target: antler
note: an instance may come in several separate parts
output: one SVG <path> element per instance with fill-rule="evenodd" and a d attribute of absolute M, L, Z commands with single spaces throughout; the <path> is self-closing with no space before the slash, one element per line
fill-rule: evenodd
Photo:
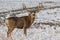
<path fill-rule="evenodd" d="M 26 7 L 25 3 L 22 3 L 23 10 L 24 9 L 26 9 Z"/>
<path fill-rule="evenodd" d="M 25 3 L 22 3 L 23 9 L 25 9 L 29 12 L 33 12 L 36 13 L 40 11 L 41 10 L 39 9 L 44 7 L 43 4 L 44 3 L 38 3 L 40 4 L 36 7 L 34 8 L 36 9 L 27 9 Z"/>
<path fill-rule="evenodd" d="M 41 5 L 39 2 L 39 6 L 38 6 L 34 9 L 27 9 L 28 12 L 32 12 L 37 13 L 41 10 L 39 9 L 44 7 L 42 3 Z"/>

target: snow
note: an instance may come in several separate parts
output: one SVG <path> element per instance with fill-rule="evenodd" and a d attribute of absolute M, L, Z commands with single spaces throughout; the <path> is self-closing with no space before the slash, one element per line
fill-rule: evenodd
<path fill-rule="evenodd" d="M 50 25 L 44 25 L 44 24 L 34 24 L 34 23 L 40 23 L 40 22 L 52 22 L 52 23 L 60 23 L 60 8 L 55 8 L 55 9 L 40 10 L 40 12 L 39 13 L 36 13 L 35 20 L 34 20 L 34 23 L 31 25 L 31 27 L 27 29 L 27 36 L 24 36 L 23 29 L 18 29 L 16 28 L 13 30 L 13 32 L 11 33 L 11 37 L 10 38 L 7 38 L 7 31 L 8 31 L 8 28 L 6 27 L 6 25 L 2 25 L 0 26 L 0 40 L 12 40 L 13 39 L 13 40 L 60 40 L 60 26 L 57 25 L 50 26 Z M 33 6 L 37 6 L 39 2 L 41 2 L 44 3 L 44 7 L 52 7 L 52 6 L 59 6 L 60 5 L 60 1 L 59 0 L 0 0 L 0 13 L 1 11 L 7 11 L 7 10 L 18 9 L 22 8 L 22 3 L 25 3 L 27 5 L 27 7 L 33 7 Z M 18 14 L 16 16 L 21 17 L 21 16 L 28 16 L 28 13 L 24 13 L 24 14 Z M 56 2 L 56 3 L 44 3 L 44 2 L 47 2 L 48 1 Z M 0 18 L 0 21 L 3 21 L 4 19 L 3 17 Z M 56 27 L 56 29 L 54 29 Z M 35 2 L 33 3 L 33 2 Z M 9 15 L 9 14 L 8 14 Z M 12 37 L 12 38 L 11 38 Z"/>

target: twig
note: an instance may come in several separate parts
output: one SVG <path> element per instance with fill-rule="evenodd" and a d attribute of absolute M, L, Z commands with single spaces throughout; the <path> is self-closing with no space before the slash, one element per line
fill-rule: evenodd
<path fill-rule="evenodd" d="M 60 26 L 60 23 L 56 23 L 46 22 L 40 22 L 40 24 L 50 25 L 51 26 L 55 26 L 53 25 L 58 26 L 56 25 Z"/>

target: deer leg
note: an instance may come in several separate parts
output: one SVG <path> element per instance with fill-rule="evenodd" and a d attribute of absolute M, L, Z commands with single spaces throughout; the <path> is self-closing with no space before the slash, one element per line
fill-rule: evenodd
<path fill-rule="evenodd" d="M 12 32 L 14 28 L 10 27 L 12 28 L 8 28 L 7 37 L 11 36 L 11 32 Z"/>
<path fill-rule="evenodd" d="M 24 20 L 24 25 L 23 30 L 25 35 L 27 35 L 27 33 L 26 30 L 27 32 L 26 27 L 26 22 Z"/>

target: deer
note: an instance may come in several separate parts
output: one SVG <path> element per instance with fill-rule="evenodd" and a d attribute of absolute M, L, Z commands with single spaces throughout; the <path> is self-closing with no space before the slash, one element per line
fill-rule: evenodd
<path fill-rule="evenodd" d="M 35 17 L 35 13 L 38 13 L 40 10 L 38 6 L 35 10 L 27 10 L 29 15 L 28 16 L 18 17 L 10 17 L 5 19 L 5 23 L 8 29 L 7 36 L 7 37 L 11 36 L 11 32 L 15 29 L 13 28 L 23 29 L 25 35 L 27 35 L 27 28 L 29 28 L 34 21 Z M 22 9 L 26 9 L 26 5 L 25 8 Z"/>

